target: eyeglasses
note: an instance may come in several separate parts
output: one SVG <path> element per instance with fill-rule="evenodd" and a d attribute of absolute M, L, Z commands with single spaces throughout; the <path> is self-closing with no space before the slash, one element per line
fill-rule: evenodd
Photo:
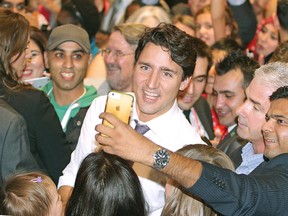
<path fill-rule="evenodd" d="M 111 54 L 113 57 L 117 59 L 125 56 L 134 54 L 134 52 L 132 53 L 124 53 L 118 50 L 112 50 L 107 48 L 105 49 L 101 49 L 100 52 L 103 57 L 107 56 Z"/>
<path fill-rule="evenodd" d="M 13 4 L 9 2 L 2 2 L 1 4 L 0 2 L 0 7 L 4 8 L 11 9 L 11 10 L 15 7 L 19 12 L 24 10 L 25 8 L 25 4 L 23 3 L 19 3 L 16 5 Z"/>

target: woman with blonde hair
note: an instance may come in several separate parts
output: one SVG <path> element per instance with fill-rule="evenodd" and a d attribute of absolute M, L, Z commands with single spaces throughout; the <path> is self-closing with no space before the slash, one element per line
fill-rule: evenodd
<path fill-rule="evenodd" d="M 213 1 L 211 5 L 208 5 L 199 10 L 195 16 L 194 15 L 196 26 L 196 36 L 205 42 L 208 46 L 212 46 L 215 42 L 224 37 L 230 37 L 236 40 L 241 44 L 241 40 L 238 34 L 238 26 L 233 16 L 232 12 L 230 8 L 226 6 L 222 8 L 221 5 L 217 6 Z M 220 5 L 220 0 L 219 3 Z"/>
<path fill-rule="evenodd" d="M 199 198 L 181 191 L 181 186 L 176 182 L 172 180 L 168 180 L 166 186 L 166 203 L 163 209 L 161 216 L 198 216 L 202 215 L 207 216 L 214 216 L 218 214 L 211 209 L 211 208 L 203 203 Z M 177 151 L 180 154 L 186 157 L 202 161 L 227 169 L 234 170 L 234 166 L 232 162 L 228 156 L 223 152 L 211 146 L 198 144 L 194 145 L 189 145 L 185 146 Z"/>

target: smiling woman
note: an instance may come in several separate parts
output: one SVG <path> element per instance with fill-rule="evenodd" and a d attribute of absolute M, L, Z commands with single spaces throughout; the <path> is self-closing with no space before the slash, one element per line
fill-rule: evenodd
<path fill-rule="evenodd" d="M 274 20 L 275 21 L 273 16 L 270 17 L 262 20 L 258 25 L 256 34 L 252 41 L 248 44 L 247 49 L 247 50 L 253 54 L 254 59 L 258 61 L 261 65 L 268 62 L 273 53 L 278 46 L 280 40 L 279 36 L 278 29 L 274 24 Z"/>
<path fill-rule="evenodd" d="M 21 77 L 22 80 L 28 80 L 30 79 L 42 77 L 45 70 L 44 59 L 44 52 L 46 49 L 47 43 L 47 39 L 46 37 L 38 28 L 34 27 L 30 27 L 30 46 L 29 50 L 31 55 L 31 58 L 26 63 L 23 73 Z"/>

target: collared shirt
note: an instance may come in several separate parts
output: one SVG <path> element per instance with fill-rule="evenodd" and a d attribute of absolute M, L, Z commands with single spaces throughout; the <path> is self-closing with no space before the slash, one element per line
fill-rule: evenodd
<path fill-rule="evenodd" d="M 239 174 L 245 174 L 247 175 L 255 169 L 258 165 L 264 161 L 263 154 L 255 154 L 254 151 L 253 147 L 251 142 L 249 142 L 243 147 L 241 156 L 242 158 L 242 162 L 238 168 L 236 169 L 236 173 Z"/>
<path fill-rule="evenodd" d="M 204 143 L 194 127 L 192 127 L 185 117 L 175 101 L 175 103 L 169 111 L 162 115 L 145 123 L 151 129 L 144 135 L 154 142 L 172 151 L 175 151 L 188 144 Z M 95 125 L 99 124 L 103 121 L 99 118 L 99 114 L 103 112 L 105 107 L 106 96 L 102 96 L 95 99 L 87 112 L 81 131 L 77 147 L 71 156 L 71 161 L 64 170 L 62 176 L 60 177 L 58 187 L 65 185 L 74 186 L 76 175 L 82 160 L 90 153 L 99 147 L 95 139 Z M 165 179 L 161 173 L 151 168 L 135 163 L 133 168 L 139 177 L 145 198 L 149 206 L 149 215 L 152 216 L 160 215 L 165 202 L 165 191 L 164 187 Z M 138 116 L 136 110 L 136 101 L 135 99 L 130 123 L 131 127 L 135 128 L 135 119 L 138 120 Z"/>

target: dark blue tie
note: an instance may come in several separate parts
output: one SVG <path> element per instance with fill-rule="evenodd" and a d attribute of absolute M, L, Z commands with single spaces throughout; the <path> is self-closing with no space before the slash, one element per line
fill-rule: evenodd
<path fill-rule="evenodd" d="M 139 120 L 135 120 L 136 125 L 135 130 L 139 133 L 143 135 L 148 131 L 151 129 L 146 125 L 142 125 L 137 121 Z"/>

